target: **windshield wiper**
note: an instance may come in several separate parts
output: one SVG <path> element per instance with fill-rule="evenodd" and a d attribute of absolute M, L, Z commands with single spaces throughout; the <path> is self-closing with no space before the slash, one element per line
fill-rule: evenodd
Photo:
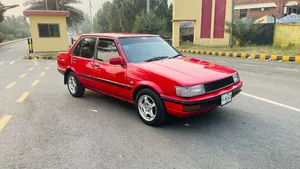
<path fill-rule="evenodd" d="M 147 60 L 144 62 L 149 62 L 156 61 L 164 59 L 169 58 L 168 56 L 158 56 L 160 57 L 155 57 Z"/>
<path fill-rule="evenodd" d="M 172 57 L 169 58 L 172 59 L 182 56 L 182 54 L 177 54 L 179 55 L 176 55 Z"/>

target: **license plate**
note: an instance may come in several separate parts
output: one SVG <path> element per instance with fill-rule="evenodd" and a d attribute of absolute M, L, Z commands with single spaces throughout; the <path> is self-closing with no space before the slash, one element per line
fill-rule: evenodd
<path fill-rule="evenodd" d="M 232 100 L 232 92 L 225 94 L 221 96 L 221 106 L 223 106 L 231 102 Z"/>

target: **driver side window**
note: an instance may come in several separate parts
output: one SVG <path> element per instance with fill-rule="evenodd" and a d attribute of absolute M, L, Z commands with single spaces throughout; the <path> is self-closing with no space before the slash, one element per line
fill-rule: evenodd
<path fill-rule="evenodd" d="M 97 53 L 97 60 L 101 61 L 106 62 L 108 63 L 110 58 L 113 57 L 120 56 L 120 53 L 119 55 L 117 47 L 113 40 L 107 39 L 102 39 L 100 38 L 98 42 Z"/>

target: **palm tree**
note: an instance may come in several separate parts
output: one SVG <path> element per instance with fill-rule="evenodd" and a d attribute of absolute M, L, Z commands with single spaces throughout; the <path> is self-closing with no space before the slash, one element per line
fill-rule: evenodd
<path fill-rule="evenodd" d="M 27 9 L 32 10 L 46 10 L 46 8 L 47 6 L 48 10 L 56 10 L 69 11 L 70 13 L 70 17 L 67 18 L 67 23 L 69 27 L 70 27 L 76 24 L 81 23 L 84 19 L 84 13 L 83 11 L 72 6 L 70 5 L 73 4 L 77 4 L 82 2 L 79 0 L 27 0 L 24 5 L 27 6 L 31 6 Z"/>
<path fill-rule="evenodd" d="M 4 14 L 7 10 L 20 6 L 18 5 L 4 6 L 0 1 L 0 21 L 1 23 L 4 19 Z"/>

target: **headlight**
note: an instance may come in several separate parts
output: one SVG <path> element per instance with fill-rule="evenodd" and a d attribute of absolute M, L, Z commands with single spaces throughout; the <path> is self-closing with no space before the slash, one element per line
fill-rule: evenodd
<path fill-rule="evenodd" d="M 204 85 L 195 85 L 197 86 L 186 87 L 182 87 L 176 86 L 175 89 L 176 91 L 176 95 L 180 97 L 192 97 L 204 94 L 205 92 L 205 90 Z"/>
<path fill-rule="evenodd" d="M 234 83 L 236 83 L 240 81 L 239 74 L 237 73 L 234 75 L 233 76 Z"/>

